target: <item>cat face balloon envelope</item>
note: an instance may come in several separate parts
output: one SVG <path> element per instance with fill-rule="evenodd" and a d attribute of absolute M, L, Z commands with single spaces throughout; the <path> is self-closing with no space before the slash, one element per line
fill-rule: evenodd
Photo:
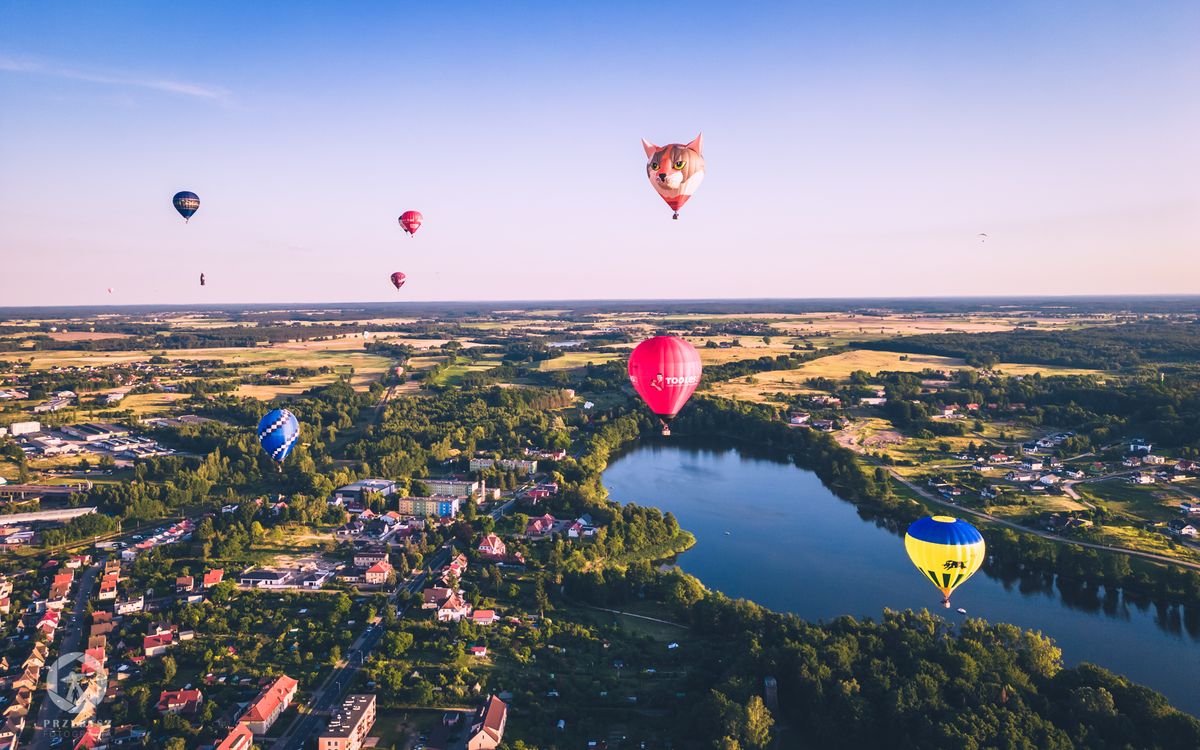
<path fill-rule="evenodd" d="M 658 193 L 674 211 L 673 219 L 679 219 L 679 211 L 703 181 L 705 173 L 705 163 L 702 153 L 702 134 L 687 144 L 671 144 L 661 147 L 654 145 L 643 139 L 642 143 L 648 159 L 647 174 L 652 185 Z"/>

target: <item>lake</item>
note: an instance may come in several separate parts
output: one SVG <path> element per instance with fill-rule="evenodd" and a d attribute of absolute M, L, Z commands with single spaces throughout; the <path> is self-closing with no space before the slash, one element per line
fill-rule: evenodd
<path fill-rule="evenodd" d="M 812 471 L 738 450 L 674 442 L 638 445 L 612 460 L 602 478 L 613 500 L 657 507 L 675 514 L 681 526 L 696 535 L 696 546 L 678 557 L 678 565 L 711 588 L 816 622 L 846 615 L 879 619 L 885 607 L 895 610 L 927 608 L 954 620 L 963 616 L 940 608 L 940 593 L 909 563 L 901 535 L 861 516 L 857 507 L 833 494 Z M 970 615 L 1040 631 L 1054 639 L 1069 666 L 1085 661 L 1098 664 L 1163 693 L 1178 707 L 1200 717 L 1200 626 L 1194 613 L 1128 601 L 1115 591 L 1079 601 L 1077 593 L 1068 600 L 1055 588 L 1046 589 L 991 577 L 983 570 L 953 593 L 953 606 L 965 608 Z"/>

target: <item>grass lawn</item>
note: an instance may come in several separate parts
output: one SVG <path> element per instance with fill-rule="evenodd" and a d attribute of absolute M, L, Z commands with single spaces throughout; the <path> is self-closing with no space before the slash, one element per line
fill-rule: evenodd
<path fill-rule="evenodd" d="M 1170 520 L 1179 516 L 1179 502 L 1192 501 L 1191 495 L 1173 486 L 1160 484 L 1144 485 L 1137 485 L 1120 478 L 1112 478 L 1107 480 L 1077 484 L 1075 489 L 1084 497 L 1107 504 L 1111 510 L 1146 520 Z"/>
<path fill-rule="evenodd" d="M 432 384 L 439 385 L 455 385 L 459 384 L 464 376 L 469 373 L 476 372 L 484 372 L 493 369 L 497 366 L 495 362 L 482 362 L 472 364 L 464 363 L 451 365 L 433 379 Z"/>

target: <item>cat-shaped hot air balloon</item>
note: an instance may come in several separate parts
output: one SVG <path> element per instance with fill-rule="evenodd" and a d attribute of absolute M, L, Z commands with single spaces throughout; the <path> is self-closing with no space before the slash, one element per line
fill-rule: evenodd
<path fill-rule="evenodd" d="M 687 144 L 670 144 L 661 148 L 643 139 L 642 143 L 648 158 L 647 174 L 653 187 L 674 211 L 673 218 L 679 219 L 679 211 L 697 189 L 703 180 L 705 173 L 705 163 L 702 153 L 702 134 Z"/>

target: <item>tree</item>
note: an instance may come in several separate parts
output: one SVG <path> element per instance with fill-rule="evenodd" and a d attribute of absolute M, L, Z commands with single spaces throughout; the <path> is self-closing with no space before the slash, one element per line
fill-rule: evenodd
<path fill-rule="evenodd" d="M 167 742 L 165 746 L 165 750 L 186 750 L 186 743 L 184 739 L 180 737 L 171 737 Z"/>
<path fill-rule="evenodd" d="M 162 677 L 162 683 L 169 684 L 174 680 L 177 673 L 177 663 L 173 656 L 169 655 L 164 655 L 161 661 Z"/>
<path fill-rule="evenodd" d="M 770 742 L 774 720 L 761 697 L 756 695 L 751 697 L 746 709 L 746 717 L 745 738 L 748 745 L 753 748 L 765 748 Z"/>
<path fill-rule="evenodd" d="M 539 612 L 543 616 L 550 607 L 549 599 L 547 594 L 544 575 L 539 573 L 535 579 L 534 595 L 535 599 L 535 605 Z"/>

